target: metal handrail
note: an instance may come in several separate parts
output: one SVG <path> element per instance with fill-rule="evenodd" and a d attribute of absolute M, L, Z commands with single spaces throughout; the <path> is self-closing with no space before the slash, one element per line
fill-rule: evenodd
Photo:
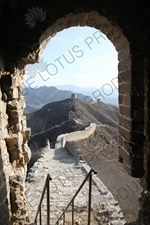
<path fill-rule="evenodd" d="M 60 216 L 55 224 L 55 225 L 59 225 L 59 221 L 63 216 L 63 225 L 65 225 L 65 214 L 70 205 L 72 204 L 72 225 L 74 225 L 74 200 L 84 185 L 88 178 L 89 178 L 89 194 L 88 209 L 88 225 L 90 225 L 91 211 L 91 199 L 92 183 L 92 173 L 97 174 L 97 171 L 96 170 L 92 168 L 89 172 L 84 180 L 75 194 L 67 206 L 63 212 Z"/>
<path fill-rule="evenodd" d="M 40 225 L 42 225 L 42 221 L 41 208 L 42 202 L 45 194 L 46 188 L 47 190 L 47 225 L 50 225 L 50 189 L 49 184 L 50 182 L 49 181 L 53 179 L 51 177 L 49 173 L 46 178 L 45 184 L 43 190 L 40 201 L 36 215 L 34 222 L 35 225 L 37 225 L 37 221 L 38 215 L 39 213 L 39 219 Z"/>

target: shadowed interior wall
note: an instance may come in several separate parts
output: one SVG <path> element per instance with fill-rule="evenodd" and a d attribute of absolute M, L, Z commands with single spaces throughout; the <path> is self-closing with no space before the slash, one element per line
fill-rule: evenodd
<path fill-rule="evenodd" d="M 23 82 L 24 68 L 26 64 L 38 62 L 39 57 L 48 42 L 52 38 L 54 34 L 64 29 L 74 26 L 87 26 L 94 27 L 103 32 L 114 45 L 118 54 L 118 62 L 119 102 L 120 109 L 119 130 L 119 155 L 123 160 L 126 171 L 132 176 L 140 179 L 141 184 L 145 190 L 150 191 L 150 96 L 149 92 L 150 88 L 149 67 L 149 10 L 148 1 L 107 1 L 91 0 L 71 1 L 67 0 L 49 1 L 45 0 L 41 1 L 16 1 L 9 1 L 3 0 L 0 4 L 0 74 L 1 78 L 0 103 L 0 142 L 1 146 L 0 151 L 0 178 L 2 182 L 0 187 L 0 191 L 2 198 L 0 202 L 0 212 L 2 212 L 1 223 L 4 225 L 9 216 L 12 224 L 19 224 L 19 221 L 28 221 L 27 209 L 24 184 L 26 173 L 26 165 L 30 157 L 30 151 L 27 144 L 30 134 L 30 130 L 26 128 L 26 119 L 23 114 L 24 104 L 24 98 L 22 93 L 23 87 Z M 32 7 L 41 7 L 46 14 L 45 20 L 41 21 L 37 20 L 34 27 L 27 25 L 25 20 L 25 16 Z M 5 218 L 3 208 L 6 212 L 6 218 Z"/>

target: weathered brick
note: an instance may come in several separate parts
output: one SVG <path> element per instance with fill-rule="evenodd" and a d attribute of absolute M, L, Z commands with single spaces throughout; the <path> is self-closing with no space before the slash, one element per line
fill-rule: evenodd
<path fill-rule="evenodd" d="M 117 51 L 118 52 L 122 51 L 124 49 L 129 47 L 128 41 L 127 41 L 125 37 L 122 37 L 122 41 L 118 39 L 118 37 L 114 39 L 113 42 Z M 123 66 L 122 69 L 124 69 Z"/>
<path fill-rule="evenodd" d="M 91 11 L 91 12 L 88 19 L 87 24 L 89 26 L 93 26 L 95 24 L 95 20 L 96 22 L 99 17 L 99 13 L 94 11 Z"/>
<path fill-rule="evenodd" d="M 119 131 L 121 136 L 128 140 L 130 140 L 131 136 L 130 131 L 125 129 L 126 128 L 119 127 Z"/>
<path fill-rule="evenodd" d="M 16 87 L 12 88 L 14 89 L 10 89 L 10 91 L 9 91 L 7 96 L 8 98 L 8 100 L 18 99 L 18 88 Z"/>
<path fill-rule="evenodd" d="M 79 13 L 77 14 L 73 14 L 73 26 L 79 26 L 81 14 Z"/>
<path fill-rule="evenodd" d="M 22 123 L 16 123 L 18 124 L 9 125 L 8 131 L 9 130 L 10 132 L 10 129 L 12 134 L 16 134 L 21 131 L 22 131 Z"/>
<path fill-rule="evenodd" d="M 130 106 L 131 102 L 131 96 L 128 94 L 124 94 L 123 97 L 123 104 L 126 106 Z"/>
<path fill-rule="evenodd" d="M 129 48 L 125 49 L 124 49 L 118 53 L 118 61 L 122 61 L 121 60 L 129 58 L 130 54 L 130 52 Z"/>
<path fill-rule="evenodd" d="M 119 105 L 122 104 L 123 104 L 123 95 L 121 94 L 119 94 Z"/>
<path fill-rule="evenodd" d="M 121 115 L 120 114 L 119 121 L 119 126 L 124 127 L 124 117 Z"/>
<path fill-rule="evenodd" d="M 8 102 L 7 106 L 9 110 L 19 110 L 25 108 L 25 104 L 24 97 L 21 97 L 23 98 L 19 98 L 18 100 L 13 100 Z"/>
<path fill-rule="evenodd" d="M 9 154 L 10 161 L 12 164 L 15 160 L 19 160 L 20 156 L 20 154 L 18 150 L 19 149 L 14 149 L 16 150 L 11 150 Z M 23 155 L 24 154 L 21 154 L 21 158 Z M 21 162 L 20 165 L 21 167 Z"/>
<path fill-rule="evenodd" d="M 131 69 L 131 60 L 132 59 L 129 58 L 125 59 L 119 62 L 118 67 L 119 72 L 122 71 L 127 71 Z"/>
<path fill-rule="evenodd" d="M 88 12 L 86 13 L 81 13 L 80 26 L 85 26 L 87 23 L 90 13 Z"/>
<path fill-rule="evenodd" d="M 127 130 L 131 130 L 132 128 L 132 120 L 130 119 L 128 119 L 124 117 L 124 126 Z"/>
<path fill-rule="evenodd" d="M 124 139 L 123 140 L 122 136 L 119 136 L 119 145 L 123 147 Z"/>
<path fill-rule="evenodd" d="M 124 115 L 125 116 L 130 118 L 131 114 L 131 108 L 129 107 L 127 107 L 123 105 L 121 105 L 120 108 L 120 114 Z"/>
<path fill-rule="evenodd" d="M 120 71 L 118 75 L 118 80 L 119 84 L 123 82 L 130 82 L 131 84 L 131 81 L 132 75 L 130 70 L 126 70 L 128 71 Z"/>
<path fill-rule="evenodd" d="M 129 94 L 130 96 L 131 92 L 131 84 L 128 82 L 123 82 L 119 84 L 119 93 L 122 94 Z"/>
<path fill-rule="evenodd" d="M 9 113 L 9 119 L 8 120 L 11 126 L 12 125 L 20 123 L 23 115 L 22 114 L 22 110 L 13 110 L 9 111 L 8 115 Z"/>

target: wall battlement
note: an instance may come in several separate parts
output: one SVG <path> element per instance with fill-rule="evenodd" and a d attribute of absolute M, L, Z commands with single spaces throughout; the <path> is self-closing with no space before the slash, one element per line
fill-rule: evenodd
<path fill-rule="evenodd" d="M 92 123 L 82 131 L 70 132 L 72 133 L 67 134 L 63 134 L 58 136 L 58 139 L 61 138 L 61 146 L 62 148 L 65 147 L 66 142 L 69 141 L 75 141 L 87 138 L 88 137 L 92 134 L 93 134 L 96 128 L 96 124 L 94 123 Z"/>

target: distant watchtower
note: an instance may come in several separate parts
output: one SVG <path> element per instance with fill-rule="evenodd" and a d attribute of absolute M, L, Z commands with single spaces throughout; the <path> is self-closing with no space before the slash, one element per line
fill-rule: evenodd
<path fill-rule="evenodd" d="M 77 95 L 74 93 L 71 94 L 71 99 L 73 100 L 77 98 Z"/>
<path fill-rule="evenodd" d="M 75 100 L 77 97 L 78 96 L 74 93 L 72 93 L 71 96 L 71 100 L 72 104 L 71 109 L 73 112 L 71 112 L 71 116 L 73 116 L 73 118 L 82 119 L 81 115 L 77 108 Z"/>

